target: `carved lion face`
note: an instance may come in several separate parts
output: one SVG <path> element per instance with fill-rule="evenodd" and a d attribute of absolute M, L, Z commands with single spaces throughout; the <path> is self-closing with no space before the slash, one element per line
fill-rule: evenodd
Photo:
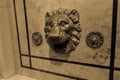
<path fill-rule="evenodd" d="M 50 13 L 46 13 L 45 20 L 45 26 L 44 30 L 45 32 L 45 36 L 47 40 L 47 41 L 52 49 L 59 53 L 69 53 L 74 50 L 75 50 L 77 45 L 79 44 L 80 40 L 80 34 L 78 34 L 82 31 L 81 30 L 79 19 L 79 15 L 78 11 L 74 10 L 76 9 L 70 10 L 63 9 L 59 9 Z"/>

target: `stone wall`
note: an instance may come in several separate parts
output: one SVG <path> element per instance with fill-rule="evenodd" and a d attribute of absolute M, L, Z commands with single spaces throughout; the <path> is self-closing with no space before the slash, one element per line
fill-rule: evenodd
<path fill-rule="evenodd" d="M 9 17 L 13 15 L 11 15 L 11 10 L 10 10 L 12 6 L 11 7 L 12 3 L 11 5 L 12 0 L 6 1 L 8 0 L 0 0 L 0 75 L 1 73 L 2 77 L 6 77 L 5 78 L 10 76 L 14 74 L 15 72 L 14 58 L 13 55 L 14 57 L 13 50 L 12 42 L 11 33 L 12 35 L 11 30 L 12 32 L 11 27 L 13 27 L 11 24 L 12 20 L 14 22 L 12 18 Z"/>
<path fill-rule="evenodd" d="M 17 37 L 16 27 L 12 28 L 14 37 L 13 36 L 14 47 L 16 62 L 16 67 L 17 73 L 29 76 L 35 78 L 39 80 L 48 80 L 46 79 L 53 80 L 72 80 L 78 78 L 81 80 L 82 77 L 82 79 L 93 80 L 104 80 L 109 80 L 109 69 L 108 69 L 110 61 L 111 41 L 112 20 L 112 5 L 113 0 L 73 0 L 25 0 L 26 8 L 26 12 L 27 18 L 25 15 L 24 8 L 24 4 L 23 0 L 16 0 L 15 3 L 16 7 L 17 17 L 16 19 L 18 24 L 18 28 L 20 44 L 21 52 L 22 56 L 20 57 L 18 48 L 19 49 L 17 41 Z M 46 12 L 51 12 L 52 10 L 56 10 L 60 8 L 69 9 L 77 9 L 80 14 L 80 21 L 82 29 L 81 36 L 80 44 L 78 46 L 76 50 L 69 54 L 59 54 L 52 50 L 50 48 L 47 42 L 46 42 L 44 30 L 45 24 L 45 16 Z M 85 40 L 89 32 L 94 32 L 92 31 L 97 31 L 102 33 L 104 37 L 104 41 L 103 45 L 99 48 L 95 49 L 88 47 Z M 39 46 L 34 45 L 32 41 L 32 34 L 35 32 L 40 32 L 42 35 L 43 40 L 41 45 Z M 120 32 L 118 31 L 117 36 L 116 54 L 115 61 L 115 67 L 120 67 L 119 62 L 120 54 L 118 50 L 119 50 L 119 33 Z M 119 78 L 120 73 L 119 71 L 115 71 L 115 79 L 113 80 L 118 80 L 120 77 Z M 118 23 L 120 18 L 120 13 L 118 13 Z M 28 35 L 26 32 L 26 25 L 28 28 Z M 22 68 L 20 65 L 20 60 L 21 58 L 22 64 Z M 31 53 L 31 57 L 29 59 L 29 52 Z M 118 24 L 117 31 L 118 29 L 119 30 L 119 23 Z M 29 70 L 31 64 L 32 68 L 30 69 Z M 27 20 L 28 26 L 26 23 Z M 29 43 L 29 48 L 28 46 Z"/>

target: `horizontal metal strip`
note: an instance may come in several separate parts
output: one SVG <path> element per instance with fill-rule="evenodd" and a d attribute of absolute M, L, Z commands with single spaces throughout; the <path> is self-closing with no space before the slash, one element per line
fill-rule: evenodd
<path fill-rule="evenodd" d="M 61 62 L 74 64 L 81 65 L 94 67 L 106 69 L 110 69 L 110 67 L 109 66 L 105 66 L 93 64 L 84 63 L 80 62 L 70 61 L 63 60 L 50 58 L 42 57 L 38 56 L 30 55 L 30 57 L 35 58 L 43 59 L 52 61 L 56 61 Z M 21 55 L 24 56 L 28 56 L 29 58 L 29 55 L 23 54 Z"/>

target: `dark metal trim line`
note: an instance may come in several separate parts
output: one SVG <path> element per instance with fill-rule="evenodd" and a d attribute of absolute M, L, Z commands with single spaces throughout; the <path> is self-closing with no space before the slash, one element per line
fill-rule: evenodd
<path fill-rule="evenodd" d="M 110 66 L 102 66 L 93 64 L 83 63 L 71 61 L 62 60 L 58 59 L 48 58 L 37 56 L 31 55 L 31 58 L 37 58 L 46 60 L 55 61 L 67 63 L 79 65 L 87 66 L 99 68 L 106 69 L 110 69 Z M 120 71 L 120 68 L 116 67 L 114 67 L 114 70 L 119 71 Z M 28 55 L 26 54 L 21 54 L 21 56 L 25 56 L 28 57 Z"/>
<path fill-rule="evenodd" d="M 58 73 L 45 70 L 41 69 L 37 69 L 32 67 L 32 68 L 26 66 L 22 66 L 22 67 L 34 70 L 47 73 L 52 74 L 59 76 L 61 76 L 73 79 L 80 80 L 86 80 L 88 79 L 84 79 L 80 78 L 67 75 Z"/>
<path fill-rule="evenodd" d="M 69 61 L 57 59 L 49 58 L 37 56 L 31 55 L 31 58 L 37 58 L 46 60 L 55 61 L 67 63 L 79 65 L 87 66 L 99 68 L 107 69 L 111 68 L 109 66 L 105 66 L 93 64 L 84 63 L 73 61 Z M 24 54 L 21 55 L 24 56 L 28 57 L 28 55 Z"/>
<path fill-rule="evenodd" d="M 28 50 L 29 57 L 30 67 L 32 67 L 31 56 L 30 57 L 31 53 L 30 46 L 29 34 L 28 23 L 27 14 L 26 10 L 27 12 L 26 7 L 26 0 L 23 0 L 24 8 L 24 13 L 26 26 L 26 30 L 27 38 Z"/>
<path fill-rule="evenodd" d="M 110 67 L 109 80 L 113 80 L 114 74 L 114 65 L 115 57 L 115 53 L 116 39 L 116 30 L 117 20 L 117 16 L 118 4 L 118 0 L 113 0 L 113 7 L 112 20 L 112 31 L 111 36 L 112 34 L 111 41 L 111 49 L 110 62 Z"/>
<path fill-rule="evenodd" d="M 115 66 L 114 70 L 119 71 L 120 71 L 120 68 L 116 67 Z"/>
<path fill-rule="evenodd" d="M 19 36 L 18 23 L 17 14 L 16 9 L 16 5 L 15 0 L 13 0 L 14 11 L 16 24 L 17 37 L 18 43 L 19 53 L 20 59 L 20 63 L 22 67 L 22 59 L 21 52 L 21 48 Z"/>

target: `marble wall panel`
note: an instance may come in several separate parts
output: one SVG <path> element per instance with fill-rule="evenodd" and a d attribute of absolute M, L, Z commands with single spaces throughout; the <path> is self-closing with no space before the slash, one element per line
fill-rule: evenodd
<path fill-rule="evenodd" d="M 120 78 L 120 71 L 114 71 L 114 80 L 119 80 Z"/>
<path fill-rule="evenodd" d="M 115 61 L 115 67 L 119 67 L 120 69 L 120 9 L 119 11 L 120 7 L 120 1 L 118 1 L 118 11 L 117 24 L 117 33 L 115 34 L 117 34 L 116 38 L 117 36 L 116 41 L 116 48 Z"/>
<path fill-rule="evenodd" d="M 32 58 L 32 64 L 33 68 L 45 70 L 58 73 L 72 76 L 85 79 L 90 80 L 97 80 L 99 76 L 99 79 L 102 80 L 108 80 L 109 78 L 109 70 L 107 69 L 102 69 L 94 67 L 91 67 L 78 65 L 67 63 L 62 62 L 52 61 L 40 59 Z"/>
<path fill-rule="evenodd" d="M 27 11 L 28 23 L 30 42 L 31 54 L 33 55 L 45 57 L 59 59 L 74 61 L 87 63 L 103 65 L 109 65 L 109 58 L 110 52 L 111 38 L 112 12 L 112 0 L 92 0 L 88 1 L 84 0 L 80 0 L 72 1 L 74 0 L 69 1 L 65 0 L 59 1 L 61 0 L 26 0 Z M 44 30 L 45 24 L 45 14 L 46 12 L 50 12 L 53 10 L 59 9 L 57 8 L 74 9 L 75 9 L 79 11 L 81 19 L 80 17 L 80 20 L 81 26 L 83 30 L 81 34 L 81 40 L 79 45 L 75 51 L 69 54 L 63 54 L 63 55 L 55 53 L 54 51 L 50 49 L 47 43 L 46 43 Z M 88 33 L 93 31 L 97 31 L 101 32 L 104 36 L 104 42 L 103 46 L 97 49 L 92 49 L 86 45 L 86 44 L 85 40 Z M 40 46 L 36 46 L 32 43 L 32 39 L 31 37 L 34 32 L 36 32 L 36 31 L 41 33 L 43 37 L 43 42 Z M 101 56 L 106 56 L 107 58 L 108 59 L 102 58 L 100 58 L 100 55 Z M 99 57 L 99 58 L 93 58 L 95 57 Z M 97 54 L 98 52 L 98 56 Z M 46 4 L 48 5 L 45 5 Z"/>
<path fill-rule="evenodd" d="M 17 17 L 18 27 L 19 35 L 20 43 L 21 53 L 24 54 L 28 54 L 28 50 L 27 37 L 26 30 L 25 17 L 24 12 L 23 1 L 21 0 L 16 0 L 16 7 Z"/>
<path fill-rule="evenodd" d="M 25 0 L 26 2 L 27 15 L 28 23 L 28 27 L 30 43 L 30 47 L 31 55 L 49 58 L 64 60 L 69 61 L 73 61 L 91 64 L 95 64 L 100 65 L 109 66 L 110 58 L 111 37 L 112 21 L 112 4 L 113 0 L 68 0 Z M 52 10 L 56 10 L 61 7 L 61 8 L 70 9 L 75 9 L 79 11 L 80 15 L 80 21 L 82 29 L 83 29 L 81 33 L 81 40 L 76 50 L 69 54 L 60 54 L 56 53 L 52 50 L 50 48 L 47 42 L 46 42 L 44 30 L 45 24 L 45 16 L 46 12 L 51 12 Z M 47 60 L 35 58 L 32 58 L 32 64 L 33 68 L 46 70 L 49 71 L 72 76 L 83 78 L 90 80 L 98 80 L 98 76 L 100 80 L 109 80 L 109 70 L 100 68 L 85 66 L 73 64 Z M 22 54 L 28 54 L 28 47 L 27 42 L 26 29 L 24 11 L 23 4 L 23 0 L 17 0 L 16 3 L 17 14 L 18 20 L 18 25 L 20 37 L 21 46 Z M 17 72 L 20 74 L 26 75 L 35 78 L 39 80 L 40 79 L 44 80 L 48 79 L 53 80 L 71 80 L 71 79 L 42 72 L 31 70 L 25 68 L 21 68 L 20 66 L 19 59 L 16 64 L 17 64 Z M 104 37 L 104 45 L 97 49 L 92 49 L 86 45 L 86 44 L 85 40 L 88 33 L 93 31 L 98 31 L 102 33 Z M 41 45 L 39 46 L 34 45 L 32 41 L 32 34 L 35 32 L 40 32 L 42 35 L 43 41 Z M 115 66 L 120 68 L 119 61 L 119 41 L 118 37 L 119 35 L 119 31 L 118 30 L 117 37 L 117 42 Z M 23 61 L 23 65 L 28 66 L 29 66 L 29 58 L 27 57 L 22 57 Z M 20 57 L 17 55 L 16 53 L 16 57 Z M 118 22 L 119 20 L 120 18 L 118 18 Z M 118 78 L 115 79 L 118 80 Z M 119 17 L 119 12 L 118 15 Z M 119 27 L 119 22 L 118 25 Z"/>

